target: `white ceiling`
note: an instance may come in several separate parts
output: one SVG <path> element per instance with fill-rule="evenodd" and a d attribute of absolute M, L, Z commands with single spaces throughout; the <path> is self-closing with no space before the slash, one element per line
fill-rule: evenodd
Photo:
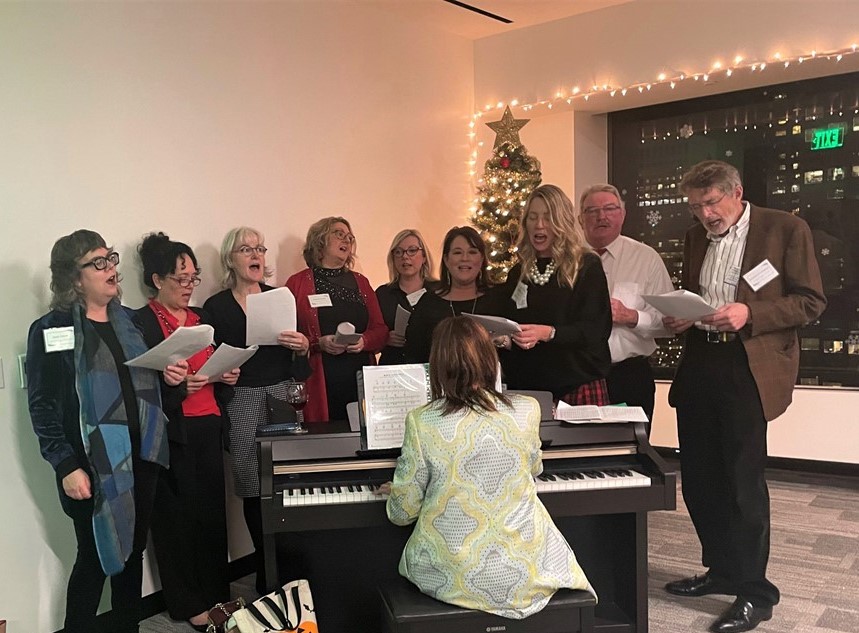
<path fill-rule="evenodd" d="M 547 22 L 611 6 L 634 1 L 630 0 L 459 0 L 463 3 L 508 19 L 513 23 L 508 24 L 441 0 L 363 0 L 412 20 L 418 21 L 470 39 L 477 39 Z"/>

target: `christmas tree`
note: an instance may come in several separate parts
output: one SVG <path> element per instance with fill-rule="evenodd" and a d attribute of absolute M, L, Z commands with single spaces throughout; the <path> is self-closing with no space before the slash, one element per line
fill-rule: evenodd
<path fill-rule="evenodd" d="M 492 157 L 486 160 L 484 174 L 478 183 L 477 200 L 471 221 L 481 233 L 487 245 L 490 276 L 493 282 L 499 283 L 506 280 L 507 274 L 517 260 L 516 248 L 521 212 L 529 195 L 541 182 L 540 162 L 529 154 L 519 139 L 519 131 L 529 119 L 514 119 L 508 106 L 505 110 L 501 120 L 487 124 L 496 134 Z"/>

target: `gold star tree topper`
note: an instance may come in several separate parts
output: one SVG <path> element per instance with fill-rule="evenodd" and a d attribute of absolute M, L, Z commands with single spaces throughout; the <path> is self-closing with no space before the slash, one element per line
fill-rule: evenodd
<path fill-rule="evenodd" d="M 493 150 L 497 148 L 507 141 L 517 147 L 522 145 L 519 136 L 519 130 L 527 124 L 530 119 L 515 119 L 512 114 L 508 105 L 506 108 L 500 121 L 486 123 L 496 134 Z"/>

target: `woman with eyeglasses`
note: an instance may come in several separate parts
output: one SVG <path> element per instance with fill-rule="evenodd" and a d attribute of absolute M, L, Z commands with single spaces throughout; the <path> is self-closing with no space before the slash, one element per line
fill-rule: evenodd
<path fill-rule="evenodd" d="M 132 321 L 132 312 L 120 304 L 119 256 L 98 233 L 81 229 L 59 239 L 52 248 L 50 260 L 52 301 L 50 311 L 30 326 L 27 349 L 28 406 L 42 454 L 55 471 L 60 501 L 64 512 L 73 520 L 78 552 L 68 581 L 64 629 L 65 633 L 90 633 L 98 629 L 96 615 L 106 577 L 111 577 L 111 632 L 137 633 L 141 612 L 142 555 L 146 542 L 159 473 L 169 464 L 166 422 L 161 403 L 158 372 L 123 364 L 148 350 L 142 336 Z M 167 385 L 178 385 L 185 379 L 186 367 L 172 364 L 162 374 Z"/>
<path fill-rule="evenodd" d="M 311 373 L 308 359 L 309 343 L 306 336 L 296 331 L 282 331 L 278 337 L 278 345 L 263 345 L 243 366 L 232 397 L 226 406 L 230 422 L 229 451 L 236 494 L 242 499 L 244 516 L 255 550 L 257 589 L 260 594 L 267 592 L 263 583 L 264 573 L 263 542 L 258 461 L 255 439 L 257 428 L 270 422 L 267 406 L 267 395 L 285 401 L 288 381 L 305 381 Z M 224 290 L 210 297 L 204 304 L 204 310 L 215 330 L 215 342 L 242 348 L 246 347 L 247 297 L 275 289 L 264 282 L 273 273 L 266 265 L 266 249 L 263 234 L 255 229 L 242 226 L 230 230 L 223 239 L 220 251 Z"/>
<path fill-rule="evenodd" d="M 605 379 L 611 364 L 608 342 L 612 324 L 611 308 L 606 279 L 599 257 L 588 247 L 582 228 L 575 215 L 573 204 L 559 187 L 544 184 L 531 192 L 524 209 L 517 247 L 520 261 L 511 270 L 502 291 L 504 316 L 521 324 L 521 332 L 509 337 L 503 337 L 496 343 L 510 351 L 501 353 L 501 362 L 509 389 L 551 391 L 555 400 L 562 400 L 572 405 L 605 405 L 609 403 Z"/>
<path fill-rule="evenodd" d="M 230 599 L 227 563 L 227 535 L 222 447 L 227 424 L 222 412 L 240 373 L 238 369 L 214 378 L 198 373 L 215 349 L 210 345 L 183 361 L 187 368 L 185 380 L 178 386 L 162 385 L 165 413 L 169 420 L 170 467 L 159 478 L 152 524 L 152 535 L 165 602 L 170 616 L 176 620 L 186 620 L 197 630 L 206 630 L 208 608 Z M 194 290 L 200 282 L 200 271 L 194 253 L 188 245 L 170 240 L 164 233 L 151 233 L 144 238 L 138 249 L 143 268 L 143 283 L 153 294 L 148 304 L 136 312 L 135 318 L 149 347 L 154 347 L 182 327 L 196 326 L 207 321 L 202 310 L 188 306 Z"/>
<path fill-rule="evenodd" d="M 303 256 L 308 268 L 291 276 L 286 283 L 295 296 L 298 328 L 309 339 L 311 350 L 310 362 L 312 374 L 307 384 L 308 400 L 304 413 L 307 421 L 346 420 L 346 404 L 358 400 L 356 374 L 363 366 L 375 364 L 375 354 L 383 349 L 389 332 L 383 319 L 376 296 L 366 277 L 352 270 L 355 262 L 355 239 L 348 221 L 341 217 L 326 217 L 310 225 L 303 249 Z M 340 323 L 350 323 L 360 336 L 354 344 L 339 344 L 334 338 Z"/>
<path fill-rule="evenodd" d="M 424 240 L 420 233 L 414 229 L 405 229 L 397 234 L 392 241 L 387 258 L 390 281 L 376 288 L 376 294 L 384 320 L 389 330 L 387 344 L 382 351 L 379 361 L 381 365 L 401 364 L 405 362 L 404 346 L 406 341 L 405 334 L 399 334 L 394 331 L 396 315 L 399 307 L 411 312 L 424 293 L 436 282 L 432 277 L 433 262 Z"/>
<path fill-rule="evenodd" d="M 424 294 L 415 306 L 407 328 L 404 355 L 407 363 L 427 363 L 429 359 L 434 330 L 437 324 L 447 317 L 470 313 L 497 315 L 500 307 L 490 285 L 486 267 L 486 245 L 478 232 L 469 226 L 451 228 L 445 236 L 442 249 L 443 255 L 440 267 L 440 280 L 433 290 Z"/>

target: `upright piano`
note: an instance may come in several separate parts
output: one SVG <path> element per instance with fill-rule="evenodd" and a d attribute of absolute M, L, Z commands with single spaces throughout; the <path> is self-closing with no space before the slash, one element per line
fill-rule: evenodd
<path fill-rule="evenodd" d="M 262 427 L 257 438 L 259 456 L 266 581 L 269 588 L 298 577 L 309 577 L 320 628 L 324 633 L 378 632 L 382 628 L 376 585 L 398 576 L 397 564 L 412 527 L 397 527 L 388 522 L 383 497 L 375 493 L 379 485 L 391 480 L 396 463 L 396 452 L 361 452 L 359 432 L 351 431 L 346 421 L 311 425 L 307 435 L 276 435 Z M 648 629 L 647 580 L 647 511 L 676 508 L 676 476 L 649 444 L 643 423 L 570 424 L 554 420 L 541 422 L 544 473 L 537 480 L 538 495 L 573 548 L 580 563 L 600 598 L 596 610 L 596 630 L 602 633 L 646 633 Z"/>

